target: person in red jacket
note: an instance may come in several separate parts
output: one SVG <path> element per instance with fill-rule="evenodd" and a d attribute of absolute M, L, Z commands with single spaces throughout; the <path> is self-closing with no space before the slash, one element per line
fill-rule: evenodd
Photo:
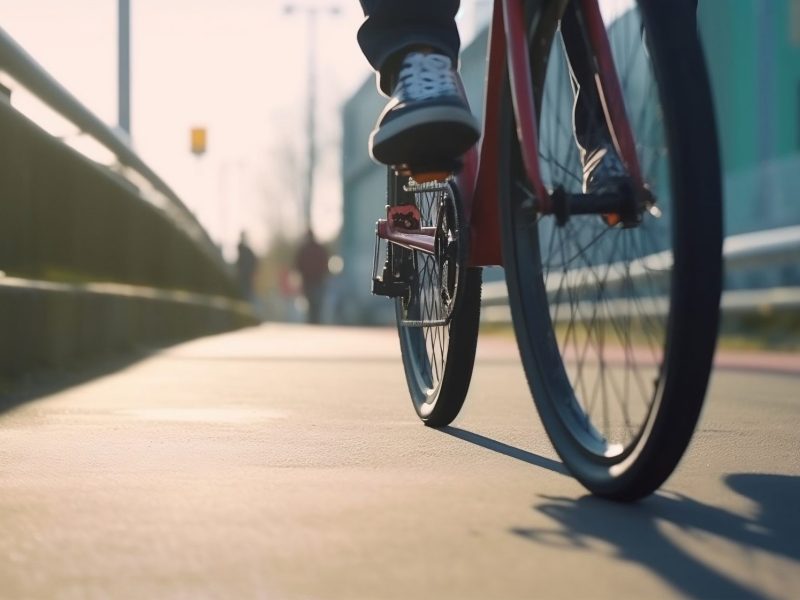
<path fill-rule="evenodd" d="M 313 232 L 309 227 L 303 241 L 298 248 L 295 260 L 295 267 L 301 276 L 302 292 L 308 303 L 307 322 L 313 324 L 321 323 L 321 307 L 324 294 L 325 283 L 329 273 L 328 265 L 329 255 L 326 249 L 314 237 Z"/>

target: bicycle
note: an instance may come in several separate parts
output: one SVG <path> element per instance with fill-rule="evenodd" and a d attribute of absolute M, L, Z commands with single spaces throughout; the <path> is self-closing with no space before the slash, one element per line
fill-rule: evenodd
<path fill-rule="evenodd" d="M 722 210 L 718 149 L 708 78 L 695 28 L 694 3 L 690 0 L 573 0 L 603 106 L 605 125 L 628 173 L 623 186 L 600 194 L 582 193 L 580 161 L 571 125 L 574 94 L 559 25 L 569 0 L 496 0 L 490 29 L 483 139 L 463 159 L 460 171 L 401 165 L 389 169 L 387 217 L 378 222 L 372 293 L 394 298 L 405 375 L 416 412 L 428 426 L 443 427 L 454 419 L 463 405 L 472 373 L 479 325 L 482 266 L 504 265 L 513 325 L 528 383 L 549 438 L 568 470 L 593 494 L 630 502 L 654 492 L 673 472 L 690 441 L 703 404 L 716 345 L 721 281 Z"/>

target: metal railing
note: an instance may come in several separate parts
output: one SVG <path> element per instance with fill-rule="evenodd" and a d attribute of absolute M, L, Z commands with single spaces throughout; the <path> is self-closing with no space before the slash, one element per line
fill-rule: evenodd
<path fill-rule="evenodd" d="M 731 273 L 768 266 L 776 266 L 786 264 L 800 265 L 800 225 L 731 236 L 725 239 L 723 246 L 723 255 L 726 271 Z M 723 312 L 730 315 L 769 311 L 796 310 L 800 308 L 800 287 L 776 287 L 765 289 L 743 289 L 727 290 L 722 293 L 721 305 Z M 627 270 L 609 269 L 610 275 L 604 283 L 607 289 L 644 277 L 653 278 L 658 271 L 668 274 L 672 263 L 671 252 L 660 252 L 629 263 Z M 482 320 L 489 323 L 508 323 L 511 319 L 505 281 L 496 281 L 484 284 L 482 294 Z M 648 298 L 646 305 L 621 298 L 605 302 L 603 312 L 615 317 L 629 312 L 632 306 L 636 307 L 637 314 L 646 313 L 664 315 L 668 307 L 667 298 Z M 553 293 L 561 286 L 564 279 L 572 290 L 585 284 L 590 278 L 581 276 L 580 269 L 575 269 L 554 277 L 547 284 L 547 291 Z M 572 317 L 570 310 L 550 312 Z M 650 265 L 658 265 L 658 269 L 653 269 Z"/>
<path fill-rule="evenodd" d="M 214 259 L 227 268 L 221 253 L 197 219 L 176 194 L 134 151 L 126 140 L 96 116 L 56 80 L 0 26 L 0 71 L 7 73 L 12 79 L 49 107 L 114 154 L 119 164 L 133 171 L 166 201 L 164 208 L 174 221 Z M 146 200 L 147 194 L 134 179 L 124 172 L 120 174 L 137 188 Z"/>

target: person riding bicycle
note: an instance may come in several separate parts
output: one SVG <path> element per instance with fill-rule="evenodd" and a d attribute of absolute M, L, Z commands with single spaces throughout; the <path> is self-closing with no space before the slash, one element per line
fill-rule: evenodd
<path fill-rule="evenodd" d="M 373 160 L 391 166 L 405 165 L 420 170 L 439 170 L 438 166 L 451 164 L 481 138 L 480 125 L 471 112 L 457 68 L 460 48 L 460 39 L 455 19 L 460 0 L 360 0 L 366 19 L 358 33 L 358 41 L 365 56 L 376 72 L 380 91 L 390 99 L 370 136 L 369 150 Z M 583 166 L 583 192 L 602 193 L 626 172 L 611 141 L 594 81 L 594 74 L 573 7 L 569 5 L 561 21 L 561 31 L 569 59 L 575 98 L 573 126 Z"/>

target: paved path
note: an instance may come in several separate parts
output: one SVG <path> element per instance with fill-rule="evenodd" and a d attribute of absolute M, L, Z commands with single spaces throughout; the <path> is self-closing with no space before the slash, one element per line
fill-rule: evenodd
<path fill-rule="evenodd" d="M 800 376 L 721 370 L 715 376 L 701 428 L 683 464 L 661 493 L 635 506 L 620 506 L 590 498 L 563 470 L 538 423 L 511 340 L 483 339 L 471 394 L 456 426 L 442 433 L 419 425 L 405 394 L 393 331 L 269 325 L 177 346 L 97 378 L 60 389 L 38 387 L 0 415 L 0 598 L 669 598 L 681 596 L 799 598 L 800 589 Z"/>

